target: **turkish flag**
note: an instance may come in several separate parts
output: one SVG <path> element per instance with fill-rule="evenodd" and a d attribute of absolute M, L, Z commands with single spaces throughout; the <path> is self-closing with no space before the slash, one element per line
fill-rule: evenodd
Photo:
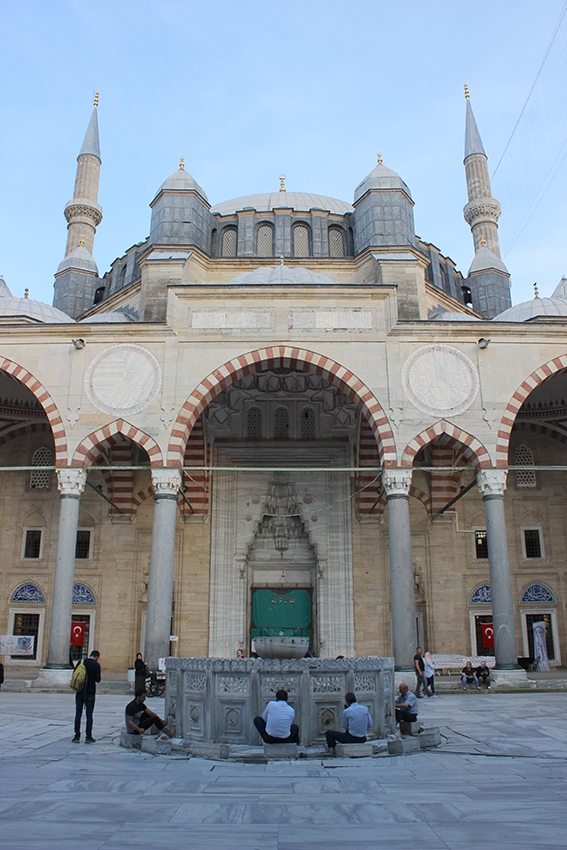
<path fill-rule="evenodd" d="M 482 636 L 482 642 L 483 648 L 489 649 L 490 648 L 494 648 L 494 631 L 492 623 L 488 623 L 484 624 L 481 624 Z"/>
<path fill-rule="evenodd" d="M 76 647 L 82 647 L 84 643 L 85 626 L 85 622 L 72 622 L 71 626 L 70 641 L 70 645 Z"/>

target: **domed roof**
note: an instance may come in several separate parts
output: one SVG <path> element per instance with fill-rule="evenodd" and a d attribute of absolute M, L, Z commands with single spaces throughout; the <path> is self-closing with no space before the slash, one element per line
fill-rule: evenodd
<path fill-rule="evenodd" d="M 91 254 L 83 245 L 78 245 L 59 265 L 56 274 L 60 274 L 66 270 L 70 269 L 92 273 L 98 276 L 98 269 L 95 261 Z"/>
<path fill-rule="evenodd" d="M 244 196 L 216 204 L 211 209 L 211 213 L 223 216 L 234 214 L 245 209 L 252 209 L 258 212 L 269 212 L 277 208 L 290 208 L 297 211 L 307 212 L 313 209 L 319 209 L 340 215 L 353 212 L 353 207 L 345 201 L 317 194 L 301 192 L 281 191 L 263 193 Z"/>
<path fill-rule="evenodd" d="M 492 321 L 519 322 L 524 322 L 536 317 L 545 316 L 567 316 L 567 301 L 557 298 L 541 298 L 538 296 L 528 301 L 522 302 L 507 309 L 492 319 Z"/>
<path fill-rule="evenodd" d="M 508 275 L 508 271 L 504 263 L 485 245 L 481 245 L 477 250 L 468 272 L 468 275 L 475 272 L 480 272 L 486 270 L 498 270 Z"/>
<path fill-rule="evenodd" d="M 229 281 L 229 285 L 306 285 L 334 285 L 332 279 L 322 274 L 317 274 L 304 267 L 289 267 L 282 264 L 276 267 L 260 267 L 251 272 L 243 273 L 237 275 Z"/>
<path fill-rule="evenodd" d="M 379 160 L 375 168 L 359 183 L 354 192 L 354 205 L 369 189 L 398 189 L 403 191 L 411 200 L 411 193 L 407 185 L 396 172 L 388 168 Z"/>
<path fill-rule="evenodd" d="M 10 297 L 8 298 L 0 298 L 0 320 L 3 320 L 21 317 L 26 317 L 38 322 L 45 324 L 74 323 L 75 320 L 70 317 L 57 308 L 39 301 L 27 298 Z"/>
<path fill-rule="evenodd" d="M 557 286 L 552 294 L 552 298 L 559 298 L 567 301 L 567 278 L 563 275 Z"/>
<path fill-rule="evenodd" d="M 12 294 L 3 277 L 0 274 L 0 299 L 11 298 Z"/>
<path fill-rule="evenodd" d="M 456 312 L 444 311 L 434 317 L 433 321 L 451 321 L 455 322 L 474 321 L 480 321 L 480 319 L 467 313 L 463 312 Z"/>
<path fill-rule="evenodd" d="M 208 203 L 207 195 L 194 178 L 181 166 L 176 172 L 169 176 L 156 192 L 156 197 L 163 191 L 173 191 L 177 192 L 184 191 L 193 191 L 198 194 Z"/>

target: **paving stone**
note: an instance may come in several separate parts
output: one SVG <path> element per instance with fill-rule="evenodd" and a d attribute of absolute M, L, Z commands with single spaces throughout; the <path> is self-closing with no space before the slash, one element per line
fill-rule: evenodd
<path fill-rule="evenodd" d="M 228 759 L 230 749 L 229 744 L 224 743 L 218 744 L 214 743 L 194 742 L 191 745 L 191 755 L 201 758 L 208 759 Z"/>
<path fill-rule="evenodd" d="M 283 743 L 281 744 L 264 744 L 264 755 L 270 759 L 296 759 L 298 755 L 298 751 L 297 744 L 293 743 Z"/>
<path fill-rule="evenodd" d="M 388 753 L 391 755 L 403 755 L 418 752 L 420 751 L 420 744 L 416 737 L 409 737 L 400 740 L 388 742 Z"/>
<path fill-rule="evenodd" d="M 431 727 L 423 729 L 418 736 L 420 748 L 425 749 L 439 746 L 441 743 L 441 737 L 439 727 Z"/>
<path fill-rule="evenodd" d="M 337 743 L 335 749 L 335 755 L 340 758 L 352 758 L 371 757 L 373 754 L 373 746 L 371 742 L 366 742 L 368 743 L 350 744 Z"/>
<path fill-rule="evenodd" d="M 382 753 L 386 753 L 388 750 L 388 739 L 379 739 L 372 742 L 372 751 L 374 755 Z"/>

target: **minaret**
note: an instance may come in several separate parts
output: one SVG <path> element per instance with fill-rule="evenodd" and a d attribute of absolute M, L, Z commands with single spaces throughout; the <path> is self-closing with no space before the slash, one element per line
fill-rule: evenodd
<path fill-rule="evenodd" d="M 98 92 L 96 92 L 93 107 L 93 111 L 77 161 L 77 168 L 73 199 L 67 202 L 64 213 L 68 223 L 68 234 L 65 258 L 81 244 L 81 239 L 87 251 L 92 254 L 96 229 L 102 218 L 102 210 L 97 201 L 101 161 L 98 126 Z"/>
<path fill-rule="evenodd" d="M 468 201 L 463 211 L 464 217 L 472 232 L 475 252 L 480 248 L 482 238 L 490 251 L 500 258 L 500 252 L 497 223 L 500 216 L 500 204 L 492 195 L 486 154 L 481 139 L 470 102 L 470 96 L 467 84 L 465 82 L 466 117 L 464 162 L 468 195 Z"/>

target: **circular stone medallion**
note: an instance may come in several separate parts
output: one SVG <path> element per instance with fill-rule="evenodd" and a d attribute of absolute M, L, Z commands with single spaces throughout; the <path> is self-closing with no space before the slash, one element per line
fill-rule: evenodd
<path fill-rule="evenodd" d="M 470 407 L 476 398 L 479 387 L 478 374 L 472 361 L 461 351 L 448 345 L 436 344 L 419 348 L 408 357 L 402 369 L 402 383 L 405 394 L 413 405 L 421 411 L 436 416 L 452 416 L 462 413 Z"/>
<path fill-rule="evenodd" d="M 114 415 L 131 415 L 139 412 L 148 406 L 156 397 L 161 387 L 162 373 L 159 361 L 149 350 L 137 344 L 118 344 L 109 347 L 97 355 L 88 367 L 85 379 L 85 390 L 90 401 L 99 410 Z"/>

